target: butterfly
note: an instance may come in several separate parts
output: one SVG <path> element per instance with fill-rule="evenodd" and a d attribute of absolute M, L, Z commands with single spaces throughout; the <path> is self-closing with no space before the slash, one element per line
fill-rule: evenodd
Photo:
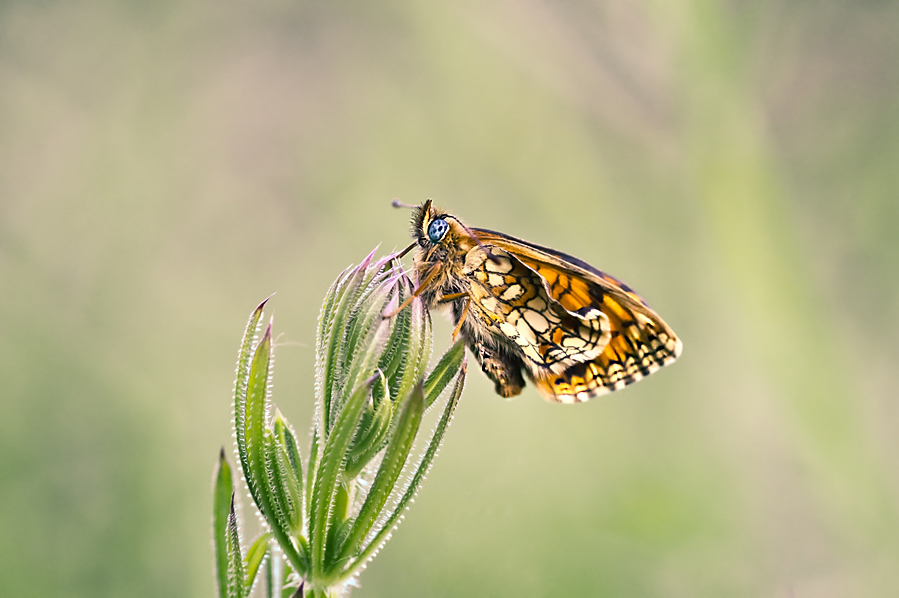
<path fill-rule="evenodd" d="M 401 255 L 417 247 L 413 262 L 418 284 L 409 301 L 418 295 L 428 307 L 449 306 L 456 324 L 453 337 L 461 335 L 502 398 L 519 395 L 525 385 L 523 371 L 548 402 L 577 403 L 625 387 L 674 362 L 682 352 L 682 343 L 672 330 L 638 294 L 626 284 L 572 256 L 492 230 L 466 227 L 458 218 L 439 209 L 428 200 L 419 206 L 412 206 L 412 244 Z"/>

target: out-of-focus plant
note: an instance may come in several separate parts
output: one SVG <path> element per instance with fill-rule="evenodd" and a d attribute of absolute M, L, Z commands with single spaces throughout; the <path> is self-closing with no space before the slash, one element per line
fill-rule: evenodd
<path fill-rule="evenodd" d="M 241 543 L 231 470 L 222 448 L 214 492 L 214 532 L 220 597 L 241 598 L 250 595 L 260 576 L 265 577 L 264 596 L 279 598 L 290 596 L 336 597 L 346 595 L 360 571 L 386 541 L 422 483 L 436 454 L 463 389 L 466 369 L 463 343 L 456 342 L 425 377 L 431 346 L 431 323 L 426 308 L 417 300 L 390 319 L 382 318 L 411 294 L 412 286 L 394 255 L 372 264 L 371 254 L 360 265 L 345 270 L 328 291 L 320 315 L 316 341 L 316 410 L 310 447 L 304 461 L 292 429 L 271 400 L 272 347 L 271 322 L 257 343 L 265 301 L 252 313 L 239 350 L 234 398 L 234 424 L 238 458 L 245 483 L 267 529 L 244 552 Z M 446 402 L 432 435 L 426 440 L 419 439 L 422 451 L 418 460 L 409 459 L 423 415 L 444 394 Z"/>

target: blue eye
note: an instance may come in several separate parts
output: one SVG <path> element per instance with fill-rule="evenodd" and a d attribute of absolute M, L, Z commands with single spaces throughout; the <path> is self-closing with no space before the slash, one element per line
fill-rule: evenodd
<path fill-rule="evenodd" d="M 428 228 L 428 237 L 431 242 L 435 244 L 439 243 L 441 239 L 445 236 L 449 229 L 448 223 L 443 219 L 435 219 L 430 224 Z"/>

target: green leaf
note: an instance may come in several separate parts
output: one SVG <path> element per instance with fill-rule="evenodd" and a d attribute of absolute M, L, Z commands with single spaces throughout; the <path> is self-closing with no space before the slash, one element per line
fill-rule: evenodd
<path fill-rule="evenodd" d="M 334 420 L 342 405 L 361 380 L 368 378 L 376 368 L 367 357 L 380 359 L 384 343 L 392 326 L 392 322 L 386 322 L 387 332 L 381 330 L 383 307 L 391 294 L 396 292 L 396 281 L 401 274 L 401 266 L 389 257 L 371 265 L 371 254 L 359 266 L 348 271 L 331 301 L 326 303 L 330 313 L 321 320 L 327 322 L 328 329 L 319 329 L 329 338 L 319 338 L 321 362 L 318 369 L 317 388 L 321 416 L 319 421 L 320 435 L 327 438 Z"/>
<path fill-rule="evenodd" d="M 281 530 L 288 536 L 292 530 L 291 521 L 296 515 L 295 503 L 291 501 L 290 492 L 287 486 L 289 482 L 285 478 L 285 469 L 279 464 L 279 448 L 273 430 L 269 427 L 264 430 L 265 451 L 265 472 L 267 479 L 265 484 L 270 503 L 270 512 L 267 518 L 272 527 Z"/>
<path fill-rule="evenodd" d="M 341 523 L 345 521 L 349 514 L 349 509 L 352 501 L 351 496 L 354 491 L 354 486 L 351 481 L 340 479 L 338 486 L 334 495 L 331 511 L 331 518 L 333 523 Z"/>
<path fill-rule="evenodd" d="M 305 493 L 305 505 L 307 505 L 306 520 L 311 522 L 311 511 L 312 493 L 316 479 L 319 465 L 320 454 L 320 443 L 319 430 L 317 426 L 313 426 L 312 435 L 306 480 Z"/>
<path fill-rule="evenodd" d="M 419 383 L 413 390 L 400 404 L 396 426 L 383 457 L 381 464 L 366 498 L 350 530 L 341 552 L 341 560 L 351 558 L 374 524 L 395 487 L 404 467 L 418 431 L 424 409 L 423 387 Z"/>
<path fill-rule="evenodd" d="M 321 410 L 322 405 L 330 402 L 332 384 L 331 379 L 333 375 L 332 369 L 337 365 L 333 363 L 331 352 L 331 346 L 334 335 L 342 336 L 343 330 L 334 330 L 333 321 L 335 313 L 335 305 L 343 296 L 347 282 L 355 271 L 352 266 L 345 270 L 331 286 L 324 300 L 319 317 L 316 339 L 316 372 L 315 377 L 316 399 L 316 425 L 324 434 L 325 426 L 325 415 Z"/>
<path fill-rule="evenodd" d="M 270 323 L 254 354 L 249 371 L 243 415 L 243 429 L 244 449 L 241 453 L 245 480 L 256 505 L 272 529 L 272 533 L 295 569 L 301 573 L 306 571 L 304 560 L 291 540 L 288 527 L 284 525 L 285 517 L 274 496 L 277 491 L 273 486 L 272 480 L 276 480 L 277 473 L 269 470 L 268 460 L 266 416 L 269 400 L 268 395 L 270 380 L 271 344 L 271 331 L 272 327 Z M 237 439 L 240 446 L 241 433 Z"/>
<path fill-rule="evenodd" d="M 461 337 L 441 358 L 428 377 L 424 385 L 425 403 L 425 409 L 429 408 L 440 395 L 446 387 L 458 373 L 463 358 L 465 353 L 465 341 Z"/>
<path fill-rule="evenodd" d="M 381 318 L 391 289 L 385 286 L 372 296 L 368 303 L 361 305 L 359 311 L 353 319 L 353 328 L 346 344 L 346 351 L 349 356 L 341 402 L 345 401 L 361 381 L 368 379 L 374 374 L 383 349 L 390 333 L 390 321 Z M 331 407 L 333 411 L 340 408 L 340 404 L 336 404 Z"/>
<path fill-rule="evenodd" d="M 250 374 L 250 357 L 254 339 L 258 329 L 264 306 L 269 299 L 265 299 L 254 311 L 251 315 L 242 340 L 238 358 L 234 402 L 234 417 L 235 433 L 241 465 L 246 477 L 247 466 L 247 450 L 245 412 L 248 386 Z M 253 482 L 247 479 L 248 486 Z M 254 488 L 250 488 L 252 494 Z"/>
<path fill-rule="evenodd" d="M 379 402 L 368 427 L 364 432 L 356 437 L 348 453 L 345 475 L 350 478 L 356 477 L 362 470 L 386 444 L 388 434 L 390 430 L 394 409 L 392 401 L 386 399 Z M 381 375 L 382 384 L 385 378 Z"/>
<path fill-rule="evenodd" d="M 328 526 L 339 475 L 342 469 L 345 456 L 355 432 L 360 416 L 369 396 L 370 391 L 376 377 L 372 377 L 357 388 L 336 418 L 332 431 L 324 446 L 318 473 L 315 480 L 310 509 L 310 541 L 311 573 L 314 578 L 321 577 L 325 552 L 325 542 L 328 535 Z"/>
<path fill-rule="evenodd" d="M 303 487 L 303 469 L 302 462 L 298 446 L 295 439 L 295 434 L 289 424 L 280 415 L 278 411 L 278 417 L 281 418 L 281 431 L 278 436 L 283 436 L 283 441 L 291 466 L 301 488 Z M 275 420 L 277 425 L 278 419 Z"/>
<path fill-rule="evenodd" d="M 216 554 L 216 565 L 219 594 L 222 598 L 228 597 L 228 570 L 229 566 L 228 551 L 228 523 L 230 511 L 230 503 L 233 492 L 233 486 L 231 469 L 225 457 L 225 451 L 223 447 L 220 453 L 218 467 L 214 489 L 214 516 L 213 523 Z"/>
<path fill-rule="evenodd" d="M 361 264 L 347 274 L 344 284 L 338 289 L 331 308 L 331 312 L 328 317 L 327 341 L 321 361 L 322 372 L 321 377 L 320 391 L 322 395 L 322 427 L 321 434 L 324 439 L 330 435 L 332 420 L 332 403 L 336 395 L 342 388 L 338 383 L 342 362 L 339 357 L 344 339 L 344 333 L 347 317 L 355 302 L 368 265 L 373 254 L 370 254 Z"/>
<path fill-rule="evenodd" d="M 403 375 L 395 390 L 395 397 L 400 398 L 408 396 L 412 389 L 422 378 L 425 366 L 430 356 L 430 349 L 431 335 L 430 330 L 431 324 L 429 314 L 420 300 L 415 300 L 406 308 L 410 313 L 410 323 L 408 347 L 406 351 L 406 360 L 403 366 Z"/>
<path fill-rule="evenodd" d="M 226 548 L 228 563 L 227 591 L 226 596 L 229 598 L 243 598 L 247 595 L 245 592 L 243 561 L 241 553 L 236 513 L 234 507 L 234 494 L 232 494 L 229 511 Z"/>
<path fill-rule="evenodd" d="M 270 323 L 262 339 L 257 347 L 251 363 L 247 387 L 247 395 L 243 413 L 245 451 L 241 455 L 245 478 L 251 494 L 260 511 L 271 524 L 275 516 L 266 468 L 265 432 L 266 402 L 268 391 L 271 348 L 271 325 Z"/>
<path fill-rule="evenodd" d="M 354 575 L 356 569 L 370 559 L 377 550 L 386 540 L 389 534 L 397 524 L 400 517 L 414 496 L 424 479 L 438 451 L 444 435 L 454 413 L 463 389 L 467 370 L 466 361 L 463 359 L 454 387 L 435 430 L 428 444 L 424 454 L 407 488 L 389 516 L 385 519 L 378 532 L 366 546 L 340 574 L 332 578 L 331 583 L 335 585 L 343 582 Z"/>
<path fill-rule="evenodd" d="M 409 309 L 404 309 L 395 315 L 391 320 L 391 328 L 388 340 L 382 353 L 378 366 L 388 380 L 389 388 L 397 388 L 402 377 L 402 366 L 406 362 L 408 345 L 411 313 Z M 404 301 L 407 295 L 411 293 L 406 277 L 401 277 L 396 285 L 397 293 L 396 297 L 392 298 L 388 309 L 393 309 Z"/>
<path fill-rule="evenodd" d="M 349 319 L 350 324 L 347 328 L 344 349 L 346 355 L 351 356 L 348 361 L 352 363 L 354 361 L 353 356 L 360 342 L 371 328 L 375 318 L 383 313 L 383 307 L 393 290 L 392 285 L 384 284 L 390 277 L 385 273 L 376 273 L 369 279 L 364 281 L 356 298 L 352 313 Z M 378 317 L 378 321 L 384 318 Z"/>
<path fill-rule="evenodd" d="M 280 501 L 285 507 L 288 525 L 291 532 L 298 533 L 302 530 L 304 507 L 304 494 L 302 484 L 302 465 L 294 437 L 280 411 L 276 409 L 273 424 L 274 456 L 279 478 L 281 483 L 279 488 L 281 495 Z"/>
<path fill-rule="evenodd" d="M 263 533 L 253 544 L 248 551 L 244 560 L 245 574 L 245 582 L 244 586 L 247 597 L 251 594 L 253 588 L 261 565 L 269 553 L 271 533 Z"/>
<path fill-rule="evenodd" d="M 335 516 L 329 529 L 324 558 L 325 568 L 326 571 L 332 569 L 332 563 L 336 561 L 340 548 L 343 544 L 348 532 L 352 521 L 345 518 L 346 512 L 345 510 L 342 517 L 336 515 L 336 512 L 348 504 L 340 505 L 341 500 L 346 501 L 349 497 L 348 488 L 342 484 L 336 500 L 338 504 L 335 509 Z"/>
<path fill-rule="evenodd" d="M 347 276 L 352 267 L 349 267 L 334 281 L 327 292 L 322 305 L 319 316 L 316 335 L 316 364 L 319 368 L 323 361 L 329 336 L 330 326 L 332 320 L 334 303 L 339 294 L 339 292 L 345 282 Z"/>

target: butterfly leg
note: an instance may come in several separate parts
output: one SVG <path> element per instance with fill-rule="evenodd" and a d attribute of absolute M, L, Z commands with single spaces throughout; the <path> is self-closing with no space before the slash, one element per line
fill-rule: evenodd
<path fill-rule="evenodd" d="M 498 348 L 489 346 L 485 343 L 470 343 L 469 347 L 480 364 L 484 373 L 495 383 L 495 392 L 504 398 L 510 398 L 520 394 L 525 384 L 521 371 L 523 364 L 519 358 Z"/>
<path fill-rule="evenodd" d="M 471 301 L 470 296 L 468 292 L 459 292 L 457 293 L 447 294 L 437 300 L 437 304 L 450 303 L 459 299 L 467 299 L 461 313 L 458 318 L 458 322 L 452 334 L 453 343 L 457 339 L 467 315 Z"/>
<path fill-rule="evenodd" d="M 452 334 L 453 343 L 455 342 L 461 330 L 463 323 L 464 323 L 470 307 L 471 301 L 470 297 L 468 297 L 465 302 L 465 305 L 462 312 L 458 322 Z"/>

